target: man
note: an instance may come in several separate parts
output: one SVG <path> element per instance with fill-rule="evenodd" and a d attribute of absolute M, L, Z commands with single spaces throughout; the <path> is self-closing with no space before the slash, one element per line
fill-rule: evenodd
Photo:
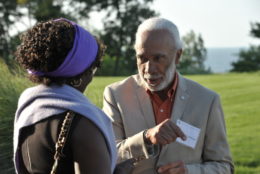
<path fill-rule="evenodd" d="M 234 169 L 227 141 L 224 118 L 219 97 L 216 93 L 196 83 L 181 76 L 176 70 L 176 66 L 180 60 L 182 52 L 182 45 L 177 27 L 171 22 L 165 19 L 159 18 L 152 18 L 143 22 L 138 28 L 136 35 L 135 48 L 137 60 L 138 74 L 106 87 L 104 93 L 104 104 L 103 108 L 104 112 L 112 118 L 118 151 L 119 160 L 122 160 L 133 157 L 138 159 L 135 165 L 134 174 L 146 174 L 161 173 L 168 174 L 172 173 L 207 174 L 228 174 L 233 173 Z M 193 137 L 196 142 L 195 147 L 186 146 L 176 141 L 176 137 L 180 137 L 184 142 L 191 135 L 185 135 L 183 131 L 176 125 L 177 120 L 181 120 L 186 123 L 199 129 L 199 135 L 197 139 Z M 155 156 L 158 151 L 159 149 L 159 154 Z"/>

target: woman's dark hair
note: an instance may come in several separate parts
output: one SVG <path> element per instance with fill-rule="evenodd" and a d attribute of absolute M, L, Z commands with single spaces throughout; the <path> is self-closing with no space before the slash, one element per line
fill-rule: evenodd
<path fill-rule="evenodd" d="M 57 21 L 50 20 L 46 22 L 41 22 L 36 25 L 32 28 L 27 31 L 21 38 L 22 42 L 18 48 L 16 52 L 16 59 L 20 65 L 27 69 L 35 71 L 46 72 L 50 72 L 56 70 L 62 63 L 73 46 L 75 31 L 74 26 L 68 22 L 63 20 Z M 37 83 L 41 83 L 47 85 L 54 83 L 61 85 L 67 82 L 80 77 L 86 72 L 90 70 L 94 67 L 100 67 L 103 54 L 105 47 L 101 42 L 96 39 L 99 47 L 97 56 L 95 60 L 90 67 L 80 74 L 74 77 L 69 78 L 65 77 L 60 77 L 40 76 L 32 74 L 29 74 L 29 79 L 33 82 Z"/>

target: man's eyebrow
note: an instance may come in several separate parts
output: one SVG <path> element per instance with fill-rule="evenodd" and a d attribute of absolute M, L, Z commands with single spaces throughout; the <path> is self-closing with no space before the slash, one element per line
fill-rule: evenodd
<path fill-rule="evenodd" d="M 143 54 L 136 54 L 137 57 L 143 57 Z"/>
<path fill-rule="evenodd" d="M 152 56 L 158 56 L 165 57 L 167 55 L 163 53 L 157 53 Z"/>

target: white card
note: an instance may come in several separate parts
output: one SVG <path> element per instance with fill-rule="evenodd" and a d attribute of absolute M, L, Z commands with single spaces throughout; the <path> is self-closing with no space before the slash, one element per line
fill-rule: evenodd
<path fill-rule="evenodd" d="M 200 133 L 200 129 L 189 124 L 185 122 L 178 119 L 177 122 L 177 126 L 179 126 L 182 131 L 183 131 L 187 138 L 184 142 L 181 138 L 177 138 L 176 140 L 177 142 L 192 148 L 194 149 L 198 140 L 199 135 Z"/>

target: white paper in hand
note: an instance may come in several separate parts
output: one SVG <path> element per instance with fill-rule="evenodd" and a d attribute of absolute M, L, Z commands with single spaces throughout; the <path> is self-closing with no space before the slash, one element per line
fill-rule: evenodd
<path fill-rule="evenodd" d="M 189 124 L 185 122 L 178 119 L 177 122 L 177 126 L 183 131 L 187 138 L 184 142 L 181 138 L 177 138 L 176 141 L 177 142 L 192 148 L 194 149 L 198 140 L 198 139 L 200 133 L 200 129 Z"/>

